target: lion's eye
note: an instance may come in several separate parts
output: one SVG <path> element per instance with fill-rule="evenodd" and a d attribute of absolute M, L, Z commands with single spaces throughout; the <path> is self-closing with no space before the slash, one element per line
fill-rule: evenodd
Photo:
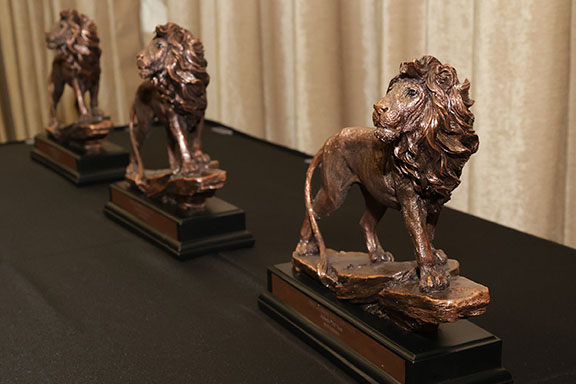
<path fill-rule="evenodd" d="M 416 96 L 418 92 L 416 91 L 418 90 L 412 89 L 408 89 L 406 93 L 406 94 L 408 97 L 412 97 Z"/>
<path fill-rule="evenodd" d="M 156 49 L 161 49 L 163 48 L 163 44 L 159 42 L 157 43 L 156 44 Z"/>

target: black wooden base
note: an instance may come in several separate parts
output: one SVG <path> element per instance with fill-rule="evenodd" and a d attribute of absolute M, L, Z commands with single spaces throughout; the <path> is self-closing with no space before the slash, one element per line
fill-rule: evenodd
<path fill-rule="evenodd" d="M 114 183 L 110 187 L 110 200 L 103 210 L 109 217 L 133 230 L 137 233 L 170 252 L 176 258 L 185 259 L 204 254 L 230 249 L 253 246 L 254 238 L 246 229 L 244 211 L 233 205 L 215 197 L 208 199 L 204 209 L 189 216 L 184 215 L 174 207 L 164 205 L 148 198 L 138 191 L 133 190 L 126 181 Z"/>
<path fill-rule="evenodd" d="M 104 141 L 101 152 L 97 154 L 84 154 L 77 150 L 57 142 L 44 133 L 36 135 L 34 147 L 31 153 L 31 158 L 52 169 L 77 185 L 83 185 L 100 182 L 118 180 L 124 177 L 126 168 L 129 162 L 129 154 L 121 147 L 110 142 Z"/>
<path fill-rule="evenodd" d="M 501 366 L 501 356 L 502 340 L 468 321 L 462 320 L 449 324 L 442 324 L 436 334 L 417 334 L 404 331 L 388 320 L 379 318 L 364 311 L 360 306 L 343 302 L 337 299 L 333 293 L 315 280 L 303 274 L 294 272 L 289 262 L 268 268 L 268 290 L 259 297 L 259 308 L 286 326 L 307 342 L 335 361 L 340 366 L 361 380 L 370 382 L 424 384 L 429 383 L 463 384 L 482 383 L 512 383 L 511 374 Z"/>

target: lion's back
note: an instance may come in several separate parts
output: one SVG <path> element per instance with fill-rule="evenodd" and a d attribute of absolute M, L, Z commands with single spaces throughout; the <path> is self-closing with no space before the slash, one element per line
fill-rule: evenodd
<path fill-rule="evenodd" d="M 337 148 L 341 151 L 347 152 L 351 151 L 358 152 L 358 151 L 363 152 L 367 149 L 372 149 L 377 142 L 377 138 L 375 137 L 373 128 L 361 127 L 345 127 L 333 136 L 326 142 L 325 146 L 335 149 Z"/>

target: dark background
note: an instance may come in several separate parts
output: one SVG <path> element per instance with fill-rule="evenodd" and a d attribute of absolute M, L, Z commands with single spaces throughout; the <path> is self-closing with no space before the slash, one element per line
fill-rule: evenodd
<path fill-rule="evenodd" d="M 303 217 L 303 183 L 306 167 L 305 156 L 238 134 L 218 134 L 206 129 L 205 149 L 228 173 L 227 185 L 216 195 L 246 210 L 248 228 L 256 238 L 255 247 L 209 255 L 182 262 L 105 217 L 102 210 L 108 198 L 108 186 L 103 184 L 79 188 L 29 158 L 30 146 L 23 144 L 0 145 L 1 178 L 0 217 L 0 383 L 342 383 L 354 380 L 325 358 L 257 309 L 257 296 L 265 289 L 266 267 L 289 261 Z M 448 208 L 441 215 L 435 244 L 461 263 L 461 274 L 490 287 L 492 300 L 487 313 L 471 320 L 504 340 L 503 363 L 518 383 L 576 383 L 574 315 L 576 307 L 575 281 L 576 251 Z M 320 223 L 328 245 L 336 249 L 363 250 L 363 238 L 358 224 L 363 208 L 361 194 L 354 188 L 342 209 Z M 412 259 L 411 243 L 398 212 L 389 210 L 379 227 L 382 244 L 400 260 Z M 150 168 L 167 162 L 160 129 L 147 142 L 145 160 Z M 118 130 L 109 139 L 128 147 L 128 133 Z"/>

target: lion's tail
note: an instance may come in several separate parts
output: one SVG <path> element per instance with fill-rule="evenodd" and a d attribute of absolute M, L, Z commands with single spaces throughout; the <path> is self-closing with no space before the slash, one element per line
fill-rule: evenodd
<path fill-rule="evenodd" d="M 136 134 L 134 127 L 135 111 L 135 104 L 133 104 L 130 111 L 129 130 L 132 148 L 132 155 L 135 158 L 137 167 L 137 180 L 142 180 L 144 172 L 143 166 L 140 154 L 137 143 Z"/>
<path fill-rule="evenodd" d="M 306 174 L 305 185 L 305 205 L 308 219 L 312 229 L 313 234 L 316 239 L 318 245 L 320 261 L 316 271 L 321 279 L 325 276 L 327 270 L 326 247 L 317 222 L 316 214 L 313 209 L 311 183 L 314 172 L 321 163 L 323 151 L 322 148 L 313 158 Z"/>

